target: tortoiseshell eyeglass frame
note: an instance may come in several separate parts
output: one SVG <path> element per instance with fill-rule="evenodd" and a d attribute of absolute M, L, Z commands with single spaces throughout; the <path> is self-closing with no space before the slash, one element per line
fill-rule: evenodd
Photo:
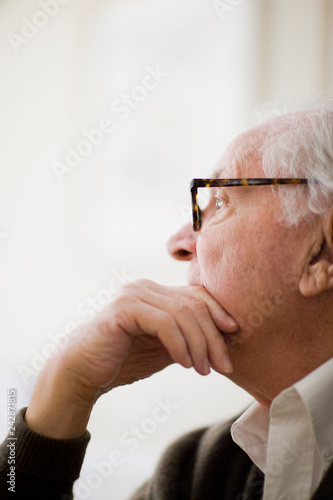
<path fill-rule="evenodd" d="M 222 187 L 245 186 L 280 185 L 288 185 L 308 184 L 309 180 L 305 178 L 247 178 L 225 179 L 200 179 L 196 178 L 191 181 L 190 190 L 191 190 L 192 210 L 192 222 L 194 231 L 200 231 L 202 222 L 201 217 L 201 212 L 197 200 L 198 188 L 205 187 Z"/>

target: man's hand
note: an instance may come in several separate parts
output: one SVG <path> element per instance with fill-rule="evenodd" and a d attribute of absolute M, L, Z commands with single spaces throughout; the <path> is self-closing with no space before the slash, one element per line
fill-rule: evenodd
<path fill-rule="evenodd" d="M 90 322 L 78 328 L 74 336 L 71 336 L 59 352 L 52 356 L 43 368 L 38 380 L 32 400 L 26 414 L 26 423 L 37 432 L 51 437 L 62 438 L 79 437 L 85 430 L 92 407 L 100 395 L 118 386 L 130 383 L 149 376 L 174 362 L 188 368 L 192 366 L 201 374 L 208 374 L 211 367 L 219 373 L 227 373 L 232 371 L 227 348 L 221 332 L 233 333 L 239 329 L 237 325 L 208 292 L 201 286 L 179 287 L 165 287 L 145 279 L 124 286 L 115 296 L 111 303 Z"/>

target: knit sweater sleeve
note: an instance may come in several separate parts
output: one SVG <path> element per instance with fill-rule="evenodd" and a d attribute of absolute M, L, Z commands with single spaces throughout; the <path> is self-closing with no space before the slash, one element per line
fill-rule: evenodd
<path fill-rule="evenodd" d="M 26 408 L 21 410 L 16 416 L 14 436 L 8 435 L 0 447 L 0 499 L 13 498 L 14 491 L 16 499 L 27 498 L 57 500 L 69 500 L 73 498 L 72 490 L 74 482 L 79 476 L 87 445 L 91 437 L 88 431 L 81 437 L 76 439 L 60 440 L 42 436 L 34 432 L 26 426 L 24 419 Z"/>

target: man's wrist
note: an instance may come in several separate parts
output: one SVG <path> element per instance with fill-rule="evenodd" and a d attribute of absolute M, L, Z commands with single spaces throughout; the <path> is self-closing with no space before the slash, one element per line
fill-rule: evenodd
<path fill-rule="evenodd" d="M 35 432 L 41 435 L 57 439 L 71 439 L 81 437 L 86 430 L 93 404 L 82 400 L 78 395 L 74 385 L 74 381 L 70 377 L 66 377 L 66 370 L 58 366 L 56 361 L 51 360 L 48 364 L 47 371 L 43 369 L 38 378 L 32 398 L 25 415 L 25 421 L 27 426 Z"/>
<path fill-rule="evenodd" d="M 25 417 L 25 423 L 31 430 L 43 436 L 58 439 L 73 439 L 81 437 L 85 433 L 89 419 L 90 411 L 81 411 L 74 407 L 64 406 L 62 411 L 58 409 L 54 410 L 52 406 L 44 406 L 43 408 L 37 407 L 36 408 L 33 403 L 28 408 Z"/>

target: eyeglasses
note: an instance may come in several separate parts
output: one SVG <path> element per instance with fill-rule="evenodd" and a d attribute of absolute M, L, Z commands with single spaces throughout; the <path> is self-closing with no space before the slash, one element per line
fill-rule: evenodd
<path fill-rule="evenodd" d="M 249 187 L 251 186 L 274 185 L 289 185 L 308 184 L 308 179 L 302 178 L 250 178 L 240 179 L 242 178 L 234 179 L 196 179 L 198 178 L 192 180 L 190 185 L 192 205 L 192 222 L 194 231 L 199 231 L 201 227 L 202 223 L 201 211 L 197 201 L 198 193 L 198 188 L 209 187 L 222 187 L 245 186 Z"/>

